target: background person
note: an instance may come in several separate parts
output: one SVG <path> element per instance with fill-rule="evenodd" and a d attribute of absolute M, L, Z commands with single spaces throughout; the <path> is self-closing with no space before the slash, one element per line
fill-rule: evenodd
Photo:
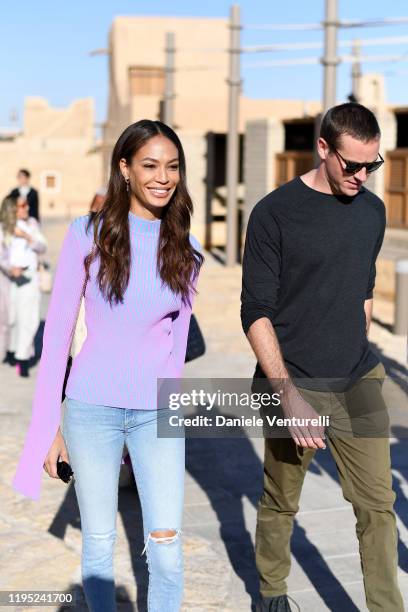
<path fill-rule="evenodd" d="M 31 173 L 26 169 L 20 169 L 17 175 L 18 186 L 9 193 L 10 197 L 16 198 L 20 196 L 26 198 L 29 206 L 29 217 L 34 218 L 38 221 L 40 221 L 39 208 L 39 198 L 37 190 L 30 185 Z"/>
<path fill-rule="evenodd" d="M 148 608 L 150 612 L 176 612 L 180 611 L 183 589 L 183 565 L 181 535 L 185 465 L 184 438 L 161 438 L 156 434 L 159 420 L 168 418 L 170 408 L 157 405 L 157 378 L 180 378 L 184 363 L 194 287 L 203 258 L 197 242 L 189 233 L 192 203 L 187 190 L 184 152 L 179 139 L 172 129 L 158 121 L 143 120 L 129 126 L 119 138 L 112 153 L 111 174 L 105 204 L 100 211 L 74 220 L 65 238 L 56 273 L 44 334 L 44 342 L 30 426 L 13 484 L 15 489 L 38 500 L 43 466 L 51 477 L 57 478 L 58 458 L 71 462 L 80 512 L 83 542 L 82 573 L 85 594 L 90 610 L 110 612 L 116 610 L 113 565 L 118 497 L 118 483 L 123 446 L 125 442 L 130 454 L 142 506 L 144 533 L 149 570 Z M 61 394 L 71 339 L 83 291 L 88 333 L 83 346 L 73 363 L 66 390 L 66 405 L 60 430 Z"/>
<path fill-rule="evenodd" d="M 7 361 L 12 365 L 17 364 L 20 376 L 25 377 L 29 375 L 28 369 L 29 361 L 34 355 L 34 338 L 40 322 L 40 301 L 41 297 L 38 273 L 38 255 L 46 252 L 46 241 L 41 231 L 37 220 L 29 216 L 28 202 L 25 198 L 20 197 L 16 199 L 6 198 L 4 205 L 4 216 L 9 218 L 9 226 L 4 235 L 8 260 L 9 277 L 11 281 L 9 287 L 9 343 L 7 355 Z"/>
<path fill-rule="evenodd" d="M 0 360 L 15 366 L 14 356 L 8 351 L 9 345 L 9 337 L 10 325 L 9 321 L 10 313 L 11 268 L 9 261 L 9 249 L 11 240 L 14 234 L 14 230 L 16 223 L 16 201 L 12 198 L 5 198 L 2 203 L 0 210 Z"/>

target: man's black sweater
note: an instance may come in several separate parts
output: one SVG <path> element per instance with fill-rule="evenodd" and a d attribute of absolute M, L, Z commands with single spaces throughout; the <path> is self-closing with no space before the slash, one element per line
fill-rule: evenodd
<path fill-rule="evenodd" d="M 311 189 L 298 177 L 264 197 L 254 208 L 249 218 L 244 253 L 241 316 L 244 333 L 258 318 L 267 317 L 273 324 L 288 371 L 294 378 L 321 379 L 337 379 L 336 391 L 345 389 L 379 363 L 370 349 L 366 334 L 365 300 L 372 298 L 376 272 L 375 262 L 383 241 L 385 226 L 385 206 L 379 198 L 364 188 L 353 198 L 330 195 Z M 265 377 L 258 363 L 254 377 Z"/>

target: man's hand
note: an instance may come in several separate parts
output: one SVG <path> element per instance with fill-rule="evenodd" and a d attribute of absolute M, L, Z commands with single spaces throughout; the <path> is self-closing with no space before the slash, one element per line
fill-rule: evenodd
<path fill-rule="evenodd" d="M 319 418 L 319 414 L 315 410 L 300 394 L 294 385 L 285 392 L 281 405 L 285 418 L 304 420 L 305 424 L 294 425 L 289 427 L 290 434 L 297 445 L 304 448 L 319 449 L 325 449 L 326 447 L 324 440 L 324 426 L 312 425 L 311 420 Z"/>
<path fill-rule="evenodd" d="M 249 329 L 247 336 L 257 358 L 273 389 L 277 391 L 284 388 L 281 405 L 285 418 L 298 418 L 317 419 L 319 416 L 309 403 L 305 401 L 292 381 L 287 370 L 280 350 L 279 343 L 272 325 L 269 319 L 262 317 L 254 322 Z M 311 425 L 297 426 L 288 428 L 296 444 L 305 448 L 322 449 L 326 448 L 324 441 L 324 428 Z"/>

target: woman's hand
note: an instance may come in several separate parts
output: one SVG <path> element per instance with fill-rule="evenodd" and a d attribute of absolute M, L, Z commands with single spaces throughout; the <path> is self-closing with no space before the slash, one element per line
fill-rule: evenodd
<path fill-rule="evenodd" d="M 10 274 L 12 278 L 17 278 L 21 276 L 23 272 L 23 269 L 20 267 L 12 267 L 10 270 Z"/>
<path fill-rule="evenodd" d="M 57 464 L 58 458 L 69 463 L 69 459 L 67 450 L 64 439 L 61 432 L 59 428 L 52 445 L 49 450 L 43 467 L 50 477 L 55 478 L 59 478 L 57 474 Z"/>
<path fill-rule="evenodd" d="M 17 226 L 14 229 L 14 235 L 17 237 L 23 238 L 28 242 L 30 243 L 32 240 L 31 236 L 26 232 Z"/>

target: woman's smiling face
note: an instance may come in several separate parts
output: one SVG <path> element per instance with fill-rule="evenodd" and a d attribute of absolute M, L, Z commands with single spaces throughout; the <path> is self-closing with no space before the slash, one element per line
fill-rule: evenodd
<path fill-rule="evenodd" d="M 137 214 L 157 217 L 161 213 L 161 209 L 168 204 L 175 191 L 180 180 L 179 157 L 177 148 L 169 139 L 162 135 L 158 135 L 153 137 L 135 153 L 129 166 L 123 158 L 120 165 L 123 176 L 130 181 L 131 201 L 131 209 Z"/>

